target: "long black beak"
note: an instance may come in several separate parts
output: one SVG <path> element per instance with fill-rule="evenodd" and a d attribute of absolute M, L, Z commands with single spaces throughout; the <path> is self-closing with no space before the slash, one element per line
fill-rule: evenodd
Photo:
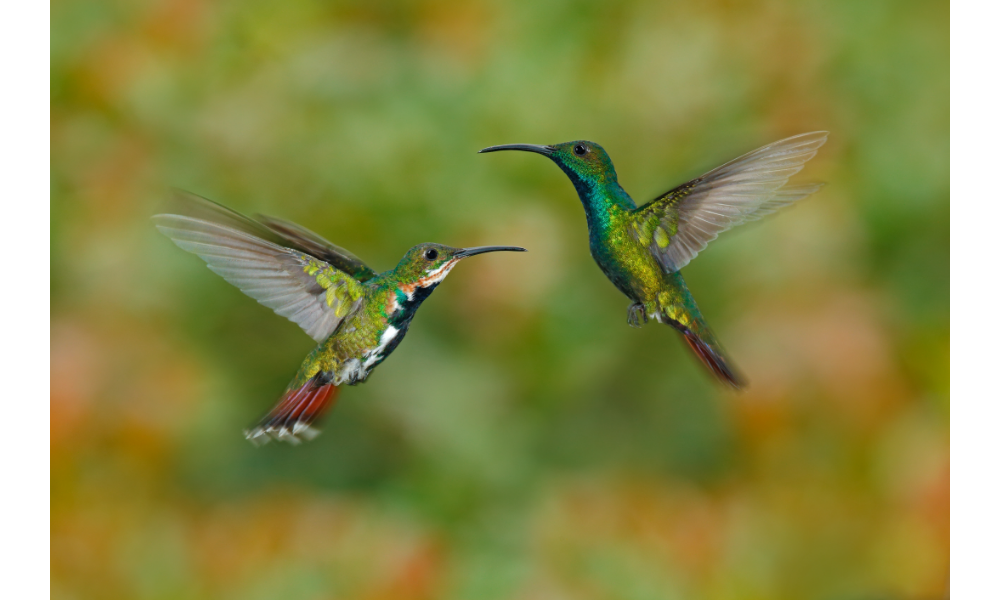
<path fill-rule="evenodd" d="M 526 248 L 507 246 L 481 246 L 479 247 L 471 247 L 458 250 L 454 255 L 455 258 L 465 258 L 479 254 L 500 251 L 525 252 Z"/>
<path fill-rule="evenodd" d="M 556 150 L 551 146 L 536 145 L 530 144 L 509 144 L 507 145 L 500 145 L 487 147 L 479 151 L 479 153 L 484 153 L 507 150 L 516 150 L 533 152 L 545 155 L 549 155 Z"/>

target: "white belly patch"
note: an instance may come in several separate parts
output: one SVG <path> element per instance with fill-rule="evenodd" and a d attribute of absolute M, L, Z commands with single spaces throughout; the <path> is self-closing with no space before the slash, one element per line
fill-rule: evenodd
<path fill-rule="evenodd" d="M 365 360 L 362 368 L 366 371 L 382 358 L 384 350 L 388 345 L 398 334 L 399 330 L 392 326 L 389 326 L 380 338 L 378 346 L 367 354 L 365 356 Z"/>

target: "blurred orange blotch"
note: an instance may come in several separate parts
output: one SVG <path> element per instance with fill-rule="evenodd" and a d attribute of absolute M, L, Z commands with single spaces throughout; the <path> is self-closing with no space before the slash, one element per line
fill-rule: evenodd
<path fill-rule="evenodd" d="M 202 38 L 201 31 L 207 11 L 205 0 L 173 0 L 153 4 L 141 23 L 136 27 L 141 33 L 142 38 L 168 49 L 196 50 L 199 46 Z"/>
<path fill-rule="evenodd" d="M 255 588 L 255 582 L 291 568 L 294 572 L 314 574 L 321 589 L 331 590 L 317 597 L 347 597 L 361 599 L 422 599 L 439 597 L 444 565 L 438 543 L 410 524 L 340 496 L 327 496 L 295 491 L 278 494 L 265 493 L 240 502 L 220 504 L 199 511 L 191 526 L 191 550 L 202 570 L 200 578 L 218 593 L 233 589 L 234 582 L 242 582 L 242 588 Z"/>
<path fill-rule="evenodd" d="M 88 225 L 100 231 L 111 226 L 118 226 L 127 219 L 130 224 L 142 207 L 136 203 L 136 199 L 143 196 L 142 175 L 148 175 L 152 150 L 149 143 L 140 133 L 130 132 L 114 139 L 110 148 L 95 157 L 85 172 L 80 173 L 80 195 L 89 210 Z"/>
<path fill-rule="evenodd" d="M 753 339 L 754 351 L 745 350 L 740 354 L 748 372 L 753 374 L 751 387 L 739 399 L 739 408 L 747 413 L 747 424 L 773 425 L 777 417 L 761 405 L 776 402 L 787 407 L 795 398 L 812 389 L 823 394 L 852 429 L 874 433 L 911 393 L 894 358 L 889 335 L 877 313 L 879 303 L 874 297 L 857 293 L 843 292 L 831 297 L 824 305 L 808 307 L 764 305 L 748 312 L 742 323 L 744 347 Z"/>
<path fill-rule="evenodd" d="M 89 100 L 101 106 L 119 108 L 118 103 L 127 97 L 128 89 L 150 64 L 159 60 L 155 55 L 162 50 L 185 48 L 196 51 L 200 36 L 196 35 L 204 13 L 204 3 L 200 0 L 167 1 L 132 7 L 134 12 L 126 17 L 129 27 L 119 28 L 116 33 L 100 37 L 98 42 L 87 48 L 81 49 L 76 75 L 77 82 Z"/>
<path fill-rule="evenodd" d="M 949 591 L 950 575 L 950 470 L 947 453 L 942 463 L 930 476 L 925 487 L 917 497 L 917 515 L 928 524 L 929 534 L 929 545 L 932 555 L 928 565 L 927 589 L 935 590 L 943 596 Z"/>
<path fill-rule="evenodd" d="M 54 503 L 51 520 L 51 564 L 53 589 L 71 591 L 84 597 L 128 597 L 128 592 L 120 573 L 116 572 L 116 554 L 120 552 L 120 537 L 123 530 L 127 528 L 125 515 L 129 510 L 128 506 L 119 505 L 114 513 L 104 510 L 101 506 L 78 500 L 72 508 Z"/>
<path fill-rule="evenodd" d="M 425 46 L 439 50 L 442 56 L 437 57 L 437 64 L 443 58 L 449 61 L 459 61 L 469 67 L 478 62 L 489 42 L 489 36 L 485 35 L 494 17 L 491 8 L 486 4 L 470 2 L 434 1 L 416 4 L 418 8 L 417 26 Z"/>
<path fill-rule="evenodd" d="M 727 529 L 731 526 L 728 503 L 723 499 L 674 482 L 672 486 L 648 479 L 610 477 L 581 482 L 565 482 L 553 490 L 546 507 L 534 522 L 540 557 L 565 583 L 586 581 L 591 575 L 578 569 L 585 556 L 595 553 L 600 554 L 609 548 L 623 548 L 635 553 L 647 567 L 659 570 L 683 584 L 692 586 L 712 578 L 719 570 L 726 544 Z"/>
<path fill-rule="evenodd" d="M 106 109 L 117 108 L 128 85 L 132 80 L 141 64 L 143 53 L 143 42 L 128 32 L 120 32 L 116 34 L 100 38 L 93 46 L 81 49 L 70 75 L 83 97 L 84 104 Z"/>
<path fill-rule="evenodd" d="M 118 430 L 120 443 L 133 456 L 148 461 L 169 461 L 171 452 L 183 443 L 182 432 L 189 427 L 194 416 L 192 404 L 200 398 L 193 383 L 197 380 L 197 369 L 174 356 L 165 361 L 142 364 L 133 376 L 124 381 L 118 390 L 116 406 L 121 418 Z"/>
<path fill-rule="evenodd" d="M 105 377 L 106 369 L 104 350 L 99 340 L 83 327 L 69 321 L 54 321 L 51 326 L 50 407 L 50 424 L 51 444 L 55 450 L 71 442 L 91 417 L 96 395 Z"/>
<path fill-rule="evenodd" d="M 934 419 L 928 405 L 916 405 L 883 431 L 879 444 L 876 476 L 888 517 L 875 550 L 877 559 L 886 577 L 912 594 L 920 590 L 937 590 L 942 594 L 947 591 L 950 556 L 950 474 L 948 435 L 947 427 Z"/>
<path fill-rule="evenodd" d="M 400 599 L 427 600 L 440 597 L 440 582 L 442 578 L 443 562 L 440 548 L 431 542 L 412 548 L 405 556 L 399 557 L 390 570 L 381 574 L 384 583 L 362 597 L 368 600 L 393 600 Z"/>

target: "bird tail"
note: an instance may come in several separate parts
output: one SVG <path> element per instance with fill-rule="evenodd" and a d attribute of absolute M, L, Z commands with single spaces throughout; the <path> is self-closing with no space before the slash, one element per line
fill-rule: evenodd
<path fill-rule="evenodd" d="M 691 350 L 709 371 L 721 381 L 738 390 L 746 388 L 746 381 L 728 358 L 701 314 L 680 273 L 675 272 L 666 274 L 670 285 L 657 297 L 655 314 L 657 319 L 670 325 L 680 332 Z"/>
<path fill-rule="evenodd" d="M 297 444 L 301 442 L 300 437 L 310 441 L 320 433 L 312 424 L 336 402 L 339 388 L 328 381 L 322 372 L 307 380 L 301 387 L 294 387 L 294 381 L 278 403 L 255 427 L 244 431 L 245 437 L 256 445 L 263 445 L 272 439 Z"/>
<path fill-rule="evenodd" d="M 746 381 L 731 364 L 712 334 L 707 328 L 702 328 L 700 335 L 687 328 L 678 328 L 682 334 L 686 343 L 692 351 L 708 369 L 720 380 L 738 390 L 746 388 Z"/>

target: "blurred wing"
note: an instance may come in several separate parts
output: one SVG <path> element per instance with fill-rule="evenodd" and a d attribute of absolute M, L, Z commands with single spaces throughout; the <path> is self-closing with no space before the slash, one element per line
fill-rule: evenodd
<path fill-rule="evenodd" d="M 633 231 L 643 245 L 647 245 L 668 273 L 684 267 L 703 249 L 722 232 L 740 224 L 760 218 L 817 191 L 823 184 L 785 186 L 790 177 L 800 171 L 826 141 L 828 132 L 813 132 L 787 138 L 748 153 L 662 195 L 645 205 L 634 210 Z"/>
<path fill-rule="evenodd" d="M 349 251 L 330 242 L 321 236 L 295 223 L 276 218 L 258 214 L 257 218 L 262 224 L 285 240 L 288 244 L 305 251 L 353 277 L 360 282 L 364 282 L 376 276 L 376 273 L 359 258 Z"/>
<path fill-rule="evenodd" d="M 362 260 L 345 249 L 333 244 L 317 234 L 295 223 L 261 215 L 257 215 L 260 221 L 254 220 L 203 197 L 181 190 L 174 190 L 173 200 L 177 207 L 177 213 L 212 222 L 244 232 L 277 245 L 302 251 L 329 264 L 362 282 L 377 276 Z"/>
<path fill-rule="evenodd" d="M 251 235 L 277 245 L 288 246 L 287 242 L 274 232 L 260 223 L 226 207 L 208 199 L 186 191 L 174 189 L 172 195 L 171 213 L 185 215 L 192 218 L 210 222 Z"/>
<path fill-rule="evenodd" d="M 365 290 L 360 282 L 313 256 L 277 244 L 233 226 L 242 224 L 241 218 L 258 227 L 254 222 L 231 211 L 226 211 L 241 219 L 220 221 L 175 214 L 161 214 L 153 217 L 156 227 L 183 249 L 199 256 L 207 263 L 209 268 L 262 304 L 298 324 L 317 342 L 326 339 L 347 315 L 360 305 Z"/>

